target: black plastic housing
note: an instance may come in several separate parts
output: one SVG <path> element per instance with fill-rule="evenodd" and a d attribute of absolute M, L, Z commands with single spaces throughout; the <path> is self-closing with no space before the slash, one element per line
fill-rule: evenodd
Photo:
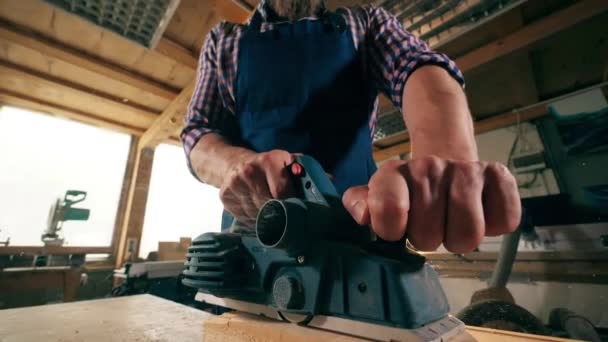
<path fill-rule="evenodd" d="M 387 242 L 373 238 L 369 228 L 357 225 L 346 211 L 333 185 L 319 164 L 311 157 L 301 156 L 290 168 L 298 197 L 281 200 L 270 200 L 259 210 L 256 227 L 250 235 L 230 233 L 205 233 L 194 240 L 187 255 L 183 284 L 214 295 L 274 307 L 278 311 L 297 314 L 334 316 L 412 329 L 443 318 L 448 314 L 449 306 L 437 275 L 431 267 L 425 264 L 425 258 L 406 250 L 405 241 Z"/>

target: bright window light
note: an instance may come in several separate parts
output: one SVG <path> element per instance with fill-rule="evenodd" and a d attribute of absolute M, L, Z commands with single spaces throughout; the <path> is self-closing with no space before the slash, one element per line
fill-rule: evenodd
<path fill-rule="evenodd" d="M 21 109 L 6 106 L 0 109 L 0 242 L 10 236 L 10 245 L 42 245 L 41 235 L 46 228 L 50 206 L 69 189 L 87 191 L 87 198 L 75 206 L 90 209 L 89 221 L 68 221 L 63 226 L 64 246 L 110 246 L 118 207 L 131 139 L 129 135 Z"/>
<path fill-rule="evenodd" d="M 171 241 L 178 242 L 180 237 L 189 237 L 193 239 L 204 232 L 220 231 L 221 224 L 222 204 L 219 198 L 219 189 L 198 182 L 187 169 L 185 155 L 182 148 L 172 145 L 162 144 L 156 148 L 152 170 L 151 181 L 146 208 L 143 232 L 139 254 L 141 258 L 146 258 L 150 252 L 158 250 L 158 241 Z"/>

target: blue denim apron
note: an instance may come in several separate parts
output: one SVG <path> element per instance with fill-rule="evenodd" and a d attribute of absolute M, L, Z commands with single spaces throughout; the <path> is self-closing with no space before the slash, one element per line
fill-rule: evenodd
<path fill-rule="evenodd" d="M 352 186 L 367 184 L 376 167 L 373 160 L 371 135 L 369 121 L 376 94 L 363 72 L 360 57 L 355 49 L 351 32 L 342 16 L 325 10 L 318 20 L 304 20 L 293 23 L 278 24 L 272 31 L 260 32 L 262 18 L 257 10 L 242 36 L 239 47 L 238 72 L 235 88 L 236 98 L 236 117 L 240 130 L 240 138 L 246 147 L 259 152 L 281 149 L 294 153 L 307 154 L 317 159 L 326 171 L 334 176 L 333 182 L 340 194 Z M 234 219 L 225 211 L 221 229 L 227 229 Z"/>

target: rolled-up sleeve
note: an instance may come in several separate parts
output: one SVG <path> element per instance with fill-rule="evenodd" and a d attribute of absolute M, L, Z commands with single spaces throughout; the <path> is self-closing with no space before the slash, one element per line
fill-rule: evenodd
<path fill-rule="evenodd" d="M 181 132 L 180 136 L 187 159 L 190 167 L 190 154 L 193 148 L 204 135 L 212 132 L 223 134 L 226 115 L 233 115 L 224 108 L 220 95 L 220 90 L 218 86 L 217 43 L 217 30 L 212 30 L 208 35 L 201 50 L 195 84 L 195 88 L 189 103 L 187 113 L 185 119 L 185 125 Z"/>
<path fill-rule="evenodd" d="M 366 7 L 367 17 L 367 28 L 364 47 L 366 48 L 367 62 L 372 78 L 379 91 L 385 94 L 397 108 L 402 109 L 402 97 L 404 88 L 409 76 L 419 67 L 430 64 L 443 67 L 463 88 L 465 84 L 463 75 L 454 62 L 447 55 L 431 50 L 426 43 L 405 29 L 396 17 L 381 7 L 370 5 Z"/>

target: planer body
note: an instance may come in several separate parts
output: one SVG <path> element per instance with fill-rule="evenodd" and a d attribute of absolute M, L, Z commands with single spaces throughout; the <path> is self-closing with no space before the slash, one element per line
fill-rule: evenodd
<path fill-rule="evenodd" d="M 377 338 L 377 331 L 388 340 L 400 340 L 400 337 L 413 336 L 426 341 L 441 339 L 462 329 L 464 325 L 449 314 L 449 305 L 436 273 L 425 261 L 424 257 L 407 249 L 404 240 L 393 242 L 384 241 L 374 236 L 369 228 L 357 225 L 344 208 L 338 194 L 320 165 L 312 157 L 300 156 L 287 168 L 296 186 L 296 197 L 269 201 L 259 210 L 255 228 L 238 232 L 208 232 L 194 239 L 188 252 L 182 281 L 184 285 L 197 288 L 199 300 L 237 310 L 368 338 Z M 364 327 L 379 327 L 374 334 Z"/>

